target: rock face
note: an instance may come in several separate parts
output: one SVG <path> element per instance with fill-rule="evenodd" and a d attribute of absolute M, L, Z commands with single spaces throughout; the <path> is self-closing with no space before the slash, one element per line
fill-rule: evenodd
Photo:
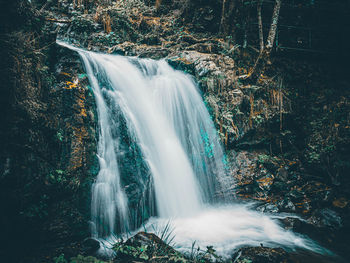
<path fill-rule="evenodd" d="M 139 232 L 134 236 L 130 238 L 124 243 L 117 243 L 113 248 L 116 253 L 116 256 L 114 262 L 135 262 L 135 261 L 160 263 L 163 262 L 181 262 L 180 259 L 185 260 L 181 254 L 168 245 L 156 235 L 151 233 Z"/>
<path fill-rule="evenodd" d="M 287 263 L 292 262 L 288 259 L 288 255 L 283 249 L 279 248 L 275 248 L 255 247 L 250 247 L 246 248 L 243 248 L 239 250 L 234 258 L 234 262 L 237 263 Z"/>
<path fill-rule="evenodd" d="M 47 255 L 79 250 L 79 246 L 76 242 L 89 236 L 90 198 L 90 187 L 98 169 L 96 157 L 96 123 L 94 101 L 78 57 L 73 53 L 55 45 L 55 36 L 48 31 L 39 23 L 38 27 L 33 27 L 28 30 L 8 32 L 7 38 L 10 44 L 3 58 L 10 62 L 7 66 L 9 81 L 2 94 L 8 103 L 1 105 L 1 110 L 7 114 L 3 116 L 0 132 L 1 141 L 0 158 L 0 198 L 3 211 L 0 217 L 3 230 L 1 237 L 1 257 L 6 260 L 9 256 L 16 263 L 28 257 L 27 262 L 32 260 L 36 262 Z M 36 19 L 30 8 L 21 10 Z M 19 238 L 24 245 L 20 250 L 15 244 Z M 38 34 L 38 38 L 33 37 Z"/>
<path fill-rule="evenodd" d="M 83 245 L 84 252 L 88 254 L 93 254 L 97 252 L 100 247 L 100 242 L 98 240 L 91 238 L 87 238 L 83 241 L 82 245 Z"/>

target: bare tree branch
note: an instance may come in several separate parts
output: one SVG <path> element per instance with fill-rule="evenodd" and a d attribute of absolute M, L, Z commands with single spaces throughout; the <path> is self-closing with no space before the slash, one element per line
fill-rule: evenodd
<path fill-rule="evenodd" d="M 71 23 L 71 20 L 57 19 L 53 18 L 45 17 L 45 20 L 50 22 L 59 23 Z"/>

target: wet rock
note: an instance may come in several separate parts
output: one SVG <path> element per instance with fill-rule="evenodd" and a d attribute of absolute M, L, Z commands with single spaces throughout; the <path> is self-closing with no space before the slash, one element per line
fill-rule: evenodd
<path fill-rule="evenodd" d="M 272 192 L 279 194 L 277 193 L 282 193 L 287 191 L 289 187 L 288 186 L 285 182 L 277 181 L 276 182 L 275 181 L 271 187 L 271 191 L 274 191 Z"/>
<path fill-rule="evenodd" d="M 280 209 L 281 210 L 285 212 L 295 212 L 296 208 L 294 204 L 289 198 L 286 198 L 278 202 L 278 204 L 277 204 Z"/>
<path fill-rule="evenodd" d="M 320 227 L 328 227 L 332 228 L 337 229 L 341 228 L 343 225 L 342 219 L 338 213 L 328 208 L 324 208 L 326 209 L 317 210 L 314 214 L 308 221 L 314 225 Z"/>
<path fill-rule="evenodd" d="M 277 175 L 276 179 L 282 182 L 286 182 L 288 179 L 288 171 L 287 167 L 283 167 L 279 169 L 278 168 Z"/>
<path fill-rule="evenodd" d="M 179 35 L 178 41 L 182 41 L 186 42 L 190 44 L 194 44 L 198 42 L 198 39 L 196 39 L 191 35 L 181 35 L 180 37 Z"/>
<path fill-rule="evenodd" d="M 233 257 L 234 261 L 232 262 L 237 263 L 286 263 L 290 262 L 288 254 L 281 248 L 277 248 L 257 247 L 246 247 L 248 248 L 243 248 L 238 251 Z"/>
<path fill-rule="evenodd" d="M 268 191 L 270 190 L 273 183 L 274 179 L 271 175 L 267 175 L 267 176 L 262 177 L 256 180 L 258 182 L 259 186 L 260 189 L 264 191 Z"/>
<path fill-rule="evenodd" d="M 257 185 L 255 184 L 248 184 L 243 186 L 239 189 L 241 189 L 241 193 L 250 194 L 254 194 L 256 191 Z"/>
<path fill-rule="evenodd" d="M 247 151 L 243 151 L 235 152 L 237 151 L 232 151 L 228 153 L 228 155 L 229 161 L 232 166 L 232 170 L 231 173 L 234 177 L 238 185 L 240 185 L 244 186 L 250 184 L 254 181 L 255 173 L 255 171 L 257 167 L 257 155 L 259 155 L 255 153 L 251 153 Z"/>
<path fill-rule="evenodd" d="M 304 250 L 302 251 L 298 251 L 289 253 L 290 262 L 297 263 L 344 263 L 348 262 L 337 256 L 333 255 L 323 255 L 309 251 Z"/>
<path fill-rule="evenodd" d="M 143 44 L 144 43 L 148 45 L 159 45 L 161 42 L 159 38 L 159 36 L 152 34 L 150 35 L 146 35 L 143 40 Z"/>
<path fill-rule="evenodd" d="M 333 206 L 340 208 L 342 208 L 342 209 L 346 207 L 348 204 L 349 202 L 350 201 L 343 197 L 336 199 L 332 202 Z"/>
<path fill-rule="evenodd" d="M 123 263 L 128 262 L 157 262 L 161 263 L 170 262 L 185 262 L 185 260 L 181 254 L 168 245 L 166 243 L 153 233 L 139 232 L 134 236 L 128 239 L 125 243 L 121 242 L 116 244 L 113 249 L 116 253 L 116 257 L 113 262 Z"/>
<path fill-rule="evenodd" d="M 169 50 L 161 48 L 152 48 L 144 51 L 139 54 L 139 57 L 144 58 L 160 59 L 165 57 L 169 54 Z"/>
<path fill-rule="evenodd" d="M 299 200 L 303 199 L 304 195 L 304 192 L 301 191 L 297 189 L 295 189 L 291 191 L 286 195 L 289 197 L 293 199 L 294 200 Z"/>
<path fill-rule="evenodd" d="M 189 67 L 193 69 L 193 73 L 201 83 L 205 90 L 210 90 L 214 91 L 219 88 L 218 85 L 220 85 L 223 87 L 228 87 L 232 85 L 234 80 L 233 78 L 235 74 L 234 69 L 234 60 L 227 56 L 215 54 L 209 54 L 201 53 L 197 51 L 184 51 L 182 52 L 177 52 L 173 56 L 169 58 L 169 62 L 174 65 L 178 65 L 178 67 L 183 68 L 189 68 Z M 207 77 L 204 80 L 203 77 Z"/>
<path fill-rule="evenodd" d="M 172 248 L 165 243 L 156 235 L 152 233 L 140 232 L 134 236 L 128 239 L 125 243 L 126 245 L 135 246 L 158 245 L 156 246 L 166 247 L 171 250 Z"/>
<path fill-rule="evenodd" d="M 83 249 L 86 253 L 91 254 L 95 253 L 100 247 L 100 242 L 97 240 L 92 238 L 88 238 L 84 240 L 82 244 L 83 245 Z"/>
<path fill-rule="evenodd" d="M 296 231 L 296 230 L 301 228 L 301 226 L 303 223 L 299 218 L 295 217 L 285 217 L 287 218 L 280 219 L 280 221 L 284 227 L 285 229 L 289 230 Z"/>
<path fill-rule="evenodd" d="M 273 213 L 277 213 L 279 212 L 279 208 L 274 204 L 273 204 L 267 203 L 269 204 L 265 204 L 256 208 L 256 210 L 261 211 L 259 212 Z"/>

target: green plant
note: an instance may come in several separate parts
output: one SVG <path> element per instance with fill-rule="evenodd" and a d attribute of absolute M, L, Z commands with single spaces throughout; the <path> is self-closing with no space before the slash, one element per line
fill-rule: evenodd
<path fill-rule="evenodd" d="M 171 224 L 170 219 L 166 224 L 165 226 L 161 227 L 153 225 L 152 226 L 153 232 L 166 244 L 170 246 L 172 243 L 175 237 L 173 234 L 174 229 L 171 226 Z"/>
<path fill-rule="evenodd" d="M 120 242 L 115 245 L 113 249 L 117 254 L 118 255 L 123 257 L 124 258 L 131 258 L 138 259 L 147 260 L 150 258 L 148 254 L 150 253 L 150 250 L 148 245 L 144 246 L 136 247 L 128 245 L 122 242 Z"/>
<path fill-rule="evenodd" d="M 258 159 L 259 163 L 263 164 L 269 161 L 270 160 L 270 156 L 265 154 L 260 154 L 258 157 Z"/>
<path fill-rule="evenodd" d="M 74 257 L 70 259 L 70 263 L 107 263 L 104 261 L 99 260 L 94 257 L 90 256 L 85 257 L 81 255 L 76 256 L 78 257 Z"/>
<path fill-rule="evenodd" d="M 217 255 L 216 252 L 216 250 L 212 247 L 214 246 L 208 246 L 207 245 L 206 250 L 201 250 L 199 246 L 197 248 L 195 247 L 196 243 L 196 241 L 195 240 L 192 244 L 191 248 L 191 252 L 188 254 L 186 256 L 189 261 L 189 262 L 198 263 L 206 263 L 215 262 L 219 263 L 221 262 L 225 262 L 225 261 L 222 257 Z"/>
<path fill-rule="evenodd" d="M 92 21 L 82 16 L 77 16 L 72 19 L 71 26 L 72 30 L 78 32 L 78 33 L 89 32 L 94 29 L 94 26 Z"/>
<path fill-rule="evenodd" d="M 264 119 L 262 115 L 256 115 L 258 116 L 254 116 L 253 119 L 255 123 L 259 125 L 260 124 L 262 123 Z"/>
<path fill-rule="evenodd" d="M 64 137 L 63 136 L 62 132 L 60 129 L 56 134 L 57 139 L 62 142 Z"/>
<path fill-rule="evenodd" d="M 64 256 L 64 254 L 60 254 L 59 256 L 54 258 L 54 263 L 68 263 Z"/>
<path fill-rule="evenodd" d="M 52 185 L 64 185 L 68 183 L 69 181 L 68 177 L 67 179 L 67 173 L 66 175 L 65 171 L 61 170 L 58 169 L 51 172 L 47 175 L 47 182 Z"/>

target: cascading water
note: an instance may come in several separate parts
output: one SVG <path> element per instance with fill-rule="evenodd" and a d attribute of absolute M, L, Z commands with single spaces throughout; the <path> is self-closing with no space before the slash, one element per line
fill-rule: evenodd
<path fill-rule="evenodd" d="M 290 248 L 300 247 L 319 251 L 323 250 L 311 241 L 284 230 L 270 217 L 249 210 L 246 206 L 240 205 L 221 206 L 212 202 L 225 199 L 225 194 L 233 184 L 232 179 L 226 175 L 224 155 L 213 124 L 195 83 L 191 77 L 170 67 L 164 60 L 158 61 L 147 59 L 129 58 L 121 56 L 101 54 L 85 51 L 60 42 L 60 44 L 77 51 L 82 58 L 96 101 L 100 131 L 98 147 L 100 170 L 92 190 L 92 221 L 94 226 L 93 235 L 98 238 L 105 238 L 118 232 L 129 231 L 130 224 L 135 227 L 135 223 L 131 222 L 127 196 L 122 185 L 119 170 L 120 162 L 126 161 L 117 156 L 119 145 L 118 115 L 115 111 L 121 111 L 127 123 L 128 131 L 141 150 L 143 158 L 152 176 L 157 215 L 143 225 L 150 232 L 153 224 L 160 225 L 170 219 L 174 228 L 175 239 L 179 249 L 187 250 L 195 240 L 200 246 L 213 245 L 223 254 L 245 244 L 258 245 L 262 242 L 266 245 L 279 244 Z"/>
<path fill-rule="evenodd" d="M 189 215 L 199 210 L 202 204 L 214 196 L 215 186 L 219 183 L 224 182 L 225 177 L 223 161 L 224 157 L 215 130 L 195 84 L 189 76 L 174 70 L 164 61 L 144 60 L 79 51 L 84 63 L 96 100 L 100 130 L 100 136 L 98 152 L 101 168 L 93 189 L 92 216 L 99 235 L 105 232 L 104 227 L 108 224 L 108 233 L 113 233 L 113 225 L 116 212 L 120 214 L 121 222 L 127 222 L 127 201 L 124 193 L 120 186 L 118 167 L 115 152 L 118 148 L 117 139 L 113 135 L 117 120 L 113 116 L 113 106 L 118 105 L 127 120 L 130 132 L 136 137 L 153 177 L 158 214 L 163 217 L 173 217 Z"/>

